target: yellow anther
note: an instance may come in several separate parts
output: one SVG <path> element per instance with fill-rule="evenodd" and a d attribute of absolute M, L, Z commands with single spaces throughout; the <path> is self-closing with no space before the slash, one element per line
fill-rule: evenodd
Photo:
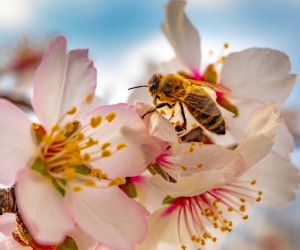
<path fill-rule="evenodd" d="M 257 193 L 261 196 L 263 193 L 264 192 L 260 191 Z"/>
<path fill-rule="evenodd" d="M 76 152 L 79 153 L 80 152 L 80 148 L 78 144 L 75 142 L 69 142 L 67 143 L 66 143 L 65 147 L 66 151 L 70 152 L 74 153 L 72 152 Z"/>
<path fill-rule="evenodd" d="M 96 182 L 92 180 L 88 179 L 86 180 L 85 181 L 85 185 L 88 186 L 95 187 L 96 186 Z"/>
<path fill-rule="evenodd" d="M 113 186 L 117 186 L 126 184 L 126 179 L 122 177 L 116 177 L 116 178 L 110 181 L 109 183 L 109 187 Z"/>
<path fill-rule="evenodd" d="M 242 219 L 247 220 L 249 217 L 250 216 L 246 215 L 242 217 L 244 218 Z"/>
<path fill-rule="evenodd" d="M 187 167 L 185 166 L 181 166 L 181 168 L 183 171 L 187 171 Z"/>
<path fill-rule="evenodd" d="M 198 163 L 197 168 L 199 168 L 199 169 L 203 167 L 203 164 L 199 164 Z"/>
<path fill-rule="evenodd" d="M 166 115 L 166 112 L 163 110 L 161 110 L 160 113 L 162 115 Z"/>
<path fill-rule="evenodd" d="M 261 197 L 257 197 L 256 200 L 256 202 L 260 202 L 261 201 Z"/>
<path fill-rule="evenodd" d="M 186 250 L 188 248 L 184 245 L 182 245 L 181 248 L 182 250 Z"/>
<path fill-rule="evenodd" d="M 53 132 L 57 131 L 61 129 L 59 125 L 58 126 L 57 124 L 53 126 L 51 130 Z"/>
<path fill-rule="evenodd" d="M 178 143 L 182 143 L 182 140 L 179 136 L 178 139 Z"/>
<path fill-rule="evenodd" d="M 64 170 L 64 175 L 67 180 L 72 180 L 75 176 L 76 173 L 74 168 L 69 168 Z"/>
<path fill-rule="evenodd" d="M 202 147 L 204 143 L 203 142 L 199 142 L 198 145 L 200 147 Z"/>
<path fill-rule="evenodd" d="M 64 127 L 67 132 L 72 132 L 73 128 L 74 128 L 74 124 L 72 122 L 68 122 L 65 126 L 66 127 Z"/>
<path fill-rule="evenodd" d="M 121 144 L 117 145 L 116 150 L 118 151 L 123 148 L 126 148 L 128 146 L 124 143 L 119 143 Z"/>
<path fill-rule="evenodd" d="M 109 150 L 104 150 L 103 152 L 102 150 L 102 155 L 100 156 L 104 157 L 108 157 L 112 155 L 112 152 Z"/>
<path fill-rule="evenodd" d="M 228 211 L 231 212 L 234 210 L 232 208 L 228 208 Z"/>
<path fill-rule="evenodd" d="M 240 211 L 243 212 L 247 211 L 246 210 L 246 206 L 245 205 L 241 205 L 240 207 Z"/>
<path fill-rule="evenodd" d="M 229 48 L 229 44 L 228 43 L 224 43 L 224 47 L 225 49 Z"/>
<path fill-rule="evenodd" d="M 256 184 L 256 180 L 252 180 L 250 183 L 251 185 L 255 185 Z"/>
<path fill-rule="evenodd" d="M 107 142 L 105 143 L 101 146 L 102 151 L 103 150 L 106 150 L 108 147 L 112 145 L 112 143 L 111 142 Z"/>
<path fill-rule="evenodd" d="M 116 115 L 116 113 L 114 112 L 109 113 L 108 115 L 106 115 L 105 119 L 109 122 L 111 122 L 115 119 Z"/>
<path fill-rule="evenodd" d="M 65 140 L 66 138 L 66 136 L 62 134 L 57 135 L 55 138 L 54 138 L 56 142 L 60 142 Z"/>
<path fill-rule="evenodd" d="M 82 191 L 82 187 L 80 186 L 75 186 L 73 189 L 74 192 L 81 192 Z"/>
<path fill-rule="evenodd" d="M 194 122 L 191 126 L 193 127 L 191 128 L 196 128 L 198 125 L 195 123 Z"/>
<path fill-rule="evenodd" d="M 87 93 L 85 97 L 85 99 L 86 103 L 90 104 L 92 101 L 94 97 L 94 91 L 91 91 Z"/>
<path fill-rule="evenodd" d="M 75 107 L 74 107 L 66 113 L 69 115 L 72 115 L 76 113 L 77 112 L 77 108 Z"/>
<path fill-rule="evenodd" d="M 78 141 L 82 141 L 85 137 L 83 133 L 80 133 L 77 135 L 77 139 Z"/>
<path fill-rule="evenodd" d="M 240 201 L 244 203 L 247 201 L 243 198 L 240 198 Z"/>
<path fill-rule="evenodd" d="M 84 153 L 83 160 L 87 162 L 90 161 L 91 157 L 90 158 L 90 154 L 86 153 L 85 155 Z"/>
<path fill-rule="evenodd" d="M 93 139 L 93 138 L 90 137 L 87 143 L 86 142 L 86 147 L 90 147 L 98 144 L 98 141 Z"/>
<path fill-rule="evenodd" d="M 213 242 L 216 242 L 217 240 L 216 236 L 215 238 L 214 236 L 212 239 Z"/>
<path fill-rule="evenodd" d="M 90 174 L 90 176 L 98 178 L 98 177 L 103 175 L 103 173 L 100 169 L 96 168 L 92 168 L 94 169 L 91 169 Z"/>
<path fill-rule="evenodd" d="M 92 117 L 90 121 L 90 124 L 92 128 L 94 128 L 98 127 L 101 123 L 102 117 L 100 116 L 96 116 L 98 117 Z"/>
<path fill-rule="evenodd" d="M 40 129 L 41 127 L 41 125 L 36 123 L 32 123 L 32 126 L 33 130 L 37 130 L 36 131 Z"/>

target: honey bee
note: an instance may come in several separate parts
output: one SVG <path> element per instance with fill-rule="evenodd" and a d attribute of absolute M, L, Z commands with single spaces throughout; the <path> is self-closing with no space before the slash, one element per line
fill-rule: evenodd
<path fill-rule="evenodd" d="M 160 74 L 154 74 L 150 79 L 147 85 L 138 86 L 133 88 L 144 87 L 148 87 L 149 93 L 153 98 L 153 103 L 157 109 L 167 106 L 171 109 L 178 103 L 179 103 L 183 120 L 182 128 L 186 129 L 187 122 L 184 111 L 183 105 L 185 105 L 189 112 L 198 122 L 204 128 L 213 133 L 223 135 L 225 134 L 225 122 L 221 112 L 216 103 L 210 96 L 206 90 L 201 87 L 208 87 L 216 91 L 227 93 L 230 90 L 223 86 L 208 82 L 185 78 L 181 75 L 175 74 L 164 75 Z M 153 112 L 153 110 L 145 114 Z"/>

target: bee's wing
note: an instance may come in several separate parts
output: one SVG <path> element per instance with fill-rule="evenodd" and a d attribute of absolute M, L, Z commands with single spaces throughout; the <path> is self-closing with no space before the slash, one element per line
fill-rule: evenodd
<path fill-rule="evenodd" d="M 188 79 L 189 83 L 204 87 L 208 87 L 214 90 L 215 91 L 221 92 L 224 93 L 230 93 L 231 91 L 230 89 L 226 87 L 219 84 L 214 83 L 205 81 L 196 80 L 192 79 Z"/>
<path fill-rule="evenodd" d="M 185 100 L 179 100 L 184 103 L 189 110 L 189 111 L 193 113 L 194 112 L 201 113 L 210 116 L 217 116 L 221 115 L 221 112 L 218 107 L 216 103 L 205 90 L 201 89 L 201 91 L 194 92 L 190 92 L 184 99 Z"/>

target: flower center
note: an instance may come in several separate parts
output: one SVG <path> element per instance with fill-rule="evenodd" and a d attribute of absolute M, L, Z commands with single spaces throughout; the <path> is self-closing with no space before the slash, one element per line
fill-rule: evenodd
<path fill-rule="evenodd" d="M 58 123 L 54 125 L 48 134 L 40 124 L 33 124 L 33 129 L 38 147 L 38 155 L 36 160 L 32 167 L 35 170 L 54 179 L 59 186 L 63 183 L 76 179 L 84 180 L 85 185 L 90 186 L 96 186 L 95 179 L 100 180 L 110 178 L 100 169 L 91 167 L 91 163 L 111 156 L 128 145 L 121 143 L 112 148 L 113 143 L 108 141 L 101 143 L 93 137 L 105 126 L 109 123 L 113 122 L 116 116 L 115 112 L 108 113 L 105 117 L 97 116 L 91 118 L 88 124 L 82 125 L 80 121 L 74 118 L 71 121 L 63 122 L 68 116 L 73 116 L 76 112 L 75 106 L 61 118 Z M 109 186 L 124 184 L 125 178 L 119 177 L 109 182 Z M 81 188 L 76 187 L 74 191 L 81 191 Z"/>
<path fill-rule="evenodd" d="M 252 203 L 261 201 L 262 192 L 252 188 L 256 184 L 255 180 L 248 182 L 236 182 L 232 184 L 229 184 L 222 188 L 217 188 L 193 197 L 181 197 L 174 199 L 168 198 L 171 204 L 164 212 L 163 216 L 168 216 L 177 209 L 178 215 L 178 235 L 182 249 L 187 249 L 186 245 L 182 243 L 182 230 L 186 230 L 186 231 L 197 250 L 202 248 L 200 247 L 206 245 L 206 241 L 209 240 L 213 242 L 217 242 L 217 237 L 213 235 L 212 230 L 215 234 L 217 231 L 224 232 L 230 232 L 233 226 L 232 213 L 236 214 L 245 220 L 249 217 L 246 213 L 247 205 Z"/>

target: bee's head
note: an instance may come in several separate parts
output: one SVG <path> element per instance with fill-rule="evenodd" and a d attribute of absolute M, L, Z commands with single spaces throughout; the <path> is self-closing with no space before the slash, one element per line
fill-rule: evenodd
<path fill-rule="evenodd" d="M 151 78 L 148 83 L 148 87 L 150 94 L 154 96 L 157 92 L 159 87 L 162 76 L 161 74 L 154 74 Z"/>

